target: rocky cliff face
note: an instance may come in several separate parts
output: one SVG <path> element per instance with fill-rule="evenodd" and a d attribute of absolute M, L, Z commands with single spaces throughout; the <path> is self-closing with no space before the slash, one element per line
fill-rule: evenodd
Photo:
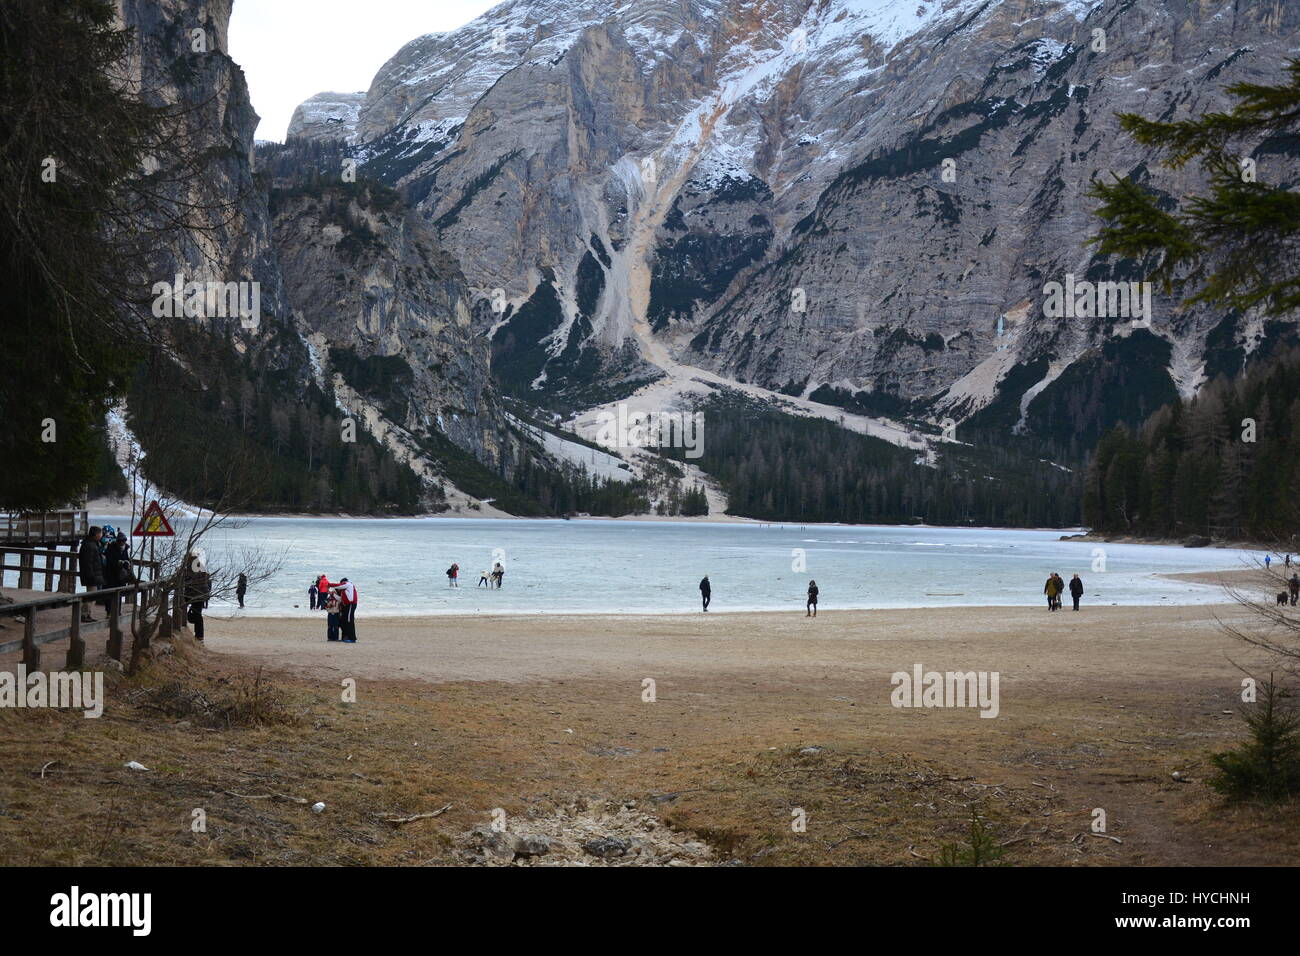
<path fill-rule="evenodd" d="M 311 97 L 296 108 L 291 118 L 287 133 L 287 138 L 297 138 L 353 141 L 356 135 L 359 111 L 364 102 L 365 92 L 344 93 L 324 92 Z"/>
<path fill-rule="evenodd" d="M 337 184 L 315 188 L 277 189 L 272 194 L 274 238 L 286 284 L 286 293 L 298 323 L 333 385 L 334 374 L 380 399 L 388 421 L 415 435 L 436 429 L 483 462 L 500 460 L 499 438 L 506 425 L 489 386 L 487 341 L 471 331 L 470 294 L 458 266 L 439 245 L 431 227 L 408 208 L 397 193 L 374 185 Z"/>
<path fill-rule="evenodd" d="M 1197 385 L 1256 346 L 1264 331 L 1259 318 L 1176 308 L 1157 295 L 1150 330 L 1111 319 L 1052 320 L 1043 314 L 1044 285 L 1053 281 L 1140 278 L 1140 264 L 1100 260 L 1085 243 L 1096 227 L 1086 186 L 1095 175 L 1132 175 L 1175 195 L 1195 180 L 1196 169 L 1169 175 L 1118 131 L 1117 111 L 1172 118 L 1224 106 L 1225 84 L 1276 79 L 1300 35 L 1300 6 L 1275 0 L 1250 4 L 1224 0 L 643 0 L 621 3 L 515 0 L 452 33 L 422 37 L 405 46 L 377 75 L 358 114 L 359 156 L 418 205 L 482 298 L 500 289 L 504 310 L 481 312 L 476 331 L 492 337 L 495 368 L 504 386 L 534 398 L 590 406 L 657 380 L 667 401 L 691 380 L 738 382 L 804 399 L 803 408 L 966 418 L 1017 428 L 1095 430 L 1106 398 L 1135 409 Z M 1257 156 L 1262 175 L 1284 181 L 1296 173 L 1295 158 L 1265 146 Z"/>
<path fill-rule="evenodd" d="M 273 365 L 306 381 L 308 374 L 305 349 L 278 334 L 290 328 L 263 190 L 255 181 L 252 161 L 254 132 L 258 118 L 250 102 L 242 72 L 225 51 L 231 0 L 120 0 L 123 25 L 133 30 L 138 44 L 135 79 L 147 100 L 177 107 L 185 118 L 178 126 L 177 157 L 163 157 L 156 187 L 174 203 L 186 205 L 189 229 L 167 231 L 167 242 L 159 246 L 151 280 L 173 283 L 178 273 L 187 281 L 258 282 L 260 310 L 256 329 L 245 329 L 238 316 L 175 317 L 172 321 L 202 323 L 215 334 L 238 336 L 242 348 L 257 351 Z"/>
<path fill-rule="evenodd" d="M 425 481 L 428 506 L 475 505 L 446 479 L 448 459 L 464 474 L 466 459 L 508 476 L 520 452 L 488 383 L 488 343 L 470 332 L 472 299 L 456 262 L 441 248 L 432 230 L 392 189 L 345 181 L 339 162 L 323 172 L 321 161 L 342 125 L 351 128 L 346 96 L 315 100 L 295 114 L 304 153 L 286 157 L 277 174 L 253 150 L 257 121 L 241 71 L 225 52 L 230 0 L 123 0 L 120 14 L 139 42 L 135 81 L 152 102 L 180 106 L 187 115 L 184 138 L 175 145 L 184 175 L 159 180 L 170 199 L 193 208 L 187 228 L 169 230 L 169 240 L 158 245 L 152 280 L 257 284 L 260 309 L 251 323 L 239 315 L 178 315 L 159 321 L 165 359 L 184 377 L 214 429 L 233 416 L 244 433 L 275 459 L 293 458 L 290 421 L 331 411 L 353 415 L 375 442 L 357 446 L 368 468 L 391 478 L 395 469 L 408 468 Z M 230 365 L 213 360 L 209 342 L 231 344 L 247 381 L 229 383 Z M 304 461 L 286 461 L 287 484 L 312 471 L 310 454 Z M 325 485 L 312 499 L 317 506 L 330 507 L 329 476 L 319 476 Z M 249 423 L 249 409 L 259 404 L 265 421 Z M 337 113 L 344 113 L 344 124 L 328 122 Z"/>

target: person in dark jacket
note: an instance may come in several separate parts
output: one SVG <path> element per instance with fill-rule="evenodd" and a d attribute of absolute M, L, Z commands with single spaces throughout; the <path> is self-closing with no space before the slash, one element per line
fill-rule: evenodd
<path fill-rule="evenodd" d="M 194 637 L 201 643 L 204 639 L 203 609 L 208 605 L 211 589 L 210 578 L 201 558 L 193 554 L 187 554 L 181 576 L 182 600 L 188 606 L 187 619 L 194 629 Z"/>
<path fill-rule="evenodd" d="M 702 596 L 703 611 L 707 613 L 711 599 L 711 585 L 708 576 L 705 575 L 698 586 Z"/>
<path fill-rule="evenodd" d="M 239 607 L 244 608 L 244 599 L 247 589 L 247 574 L 241 573 L 238 577 L 236 592 Z"/>
<path fill-rule="evenodd" d="M 1084 586 L 1078 574 L 1076 572 L 1069 583 L 1069 589 L 1073 602 L 1073 610 L 1079 611 L 1079 603 L 1084 590 Z"/>
<path fill-rule="evenodd" d="M 329 591 L 324 606 L 327 613 L 327 641 L 337 643 L 340 639 L 341 615 L 341 606 L 338 594 L 334 591 Z"/>
<path fill-rule="evenodd" d="M 125 559 L 124 543 L 120 537 L 114 536 L 103 552 L 105 586 L 110 589 L 120 587 L 128 583 L 122 572 L 122 565 Z M 118 604 L 119 595 L 114 595 L 107 599 L 113 604 Z"/>
<path fill-rule="evenodd" d="M 78 567 L 81 583 L 88 592 L 105 588 L 104 562 L 99 543 L 103 530 L 97 526 L 91 526 L 86 537 L 82 540 L 78 555 Z M 83 602 L 81 620 L 87 622 L 91 620 L 89 606 Z"/>
<path fill-rule="evenodd" d="M 816 615 L 819 590 L 814 579 L 810 581 L 807 594 L 807 616 L 815 617 Z"/>

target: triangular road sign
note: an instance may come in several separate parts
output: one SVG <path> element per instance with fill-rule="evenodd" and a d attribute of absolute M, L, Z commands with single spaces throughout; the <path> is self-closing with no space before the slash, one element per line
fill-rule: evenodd
<path fill-rule="evenodd" d="M 153 500 L 147 507 L 131 535 L 135 536 L 174 536 L 174 532 L 157 500 Z"/>

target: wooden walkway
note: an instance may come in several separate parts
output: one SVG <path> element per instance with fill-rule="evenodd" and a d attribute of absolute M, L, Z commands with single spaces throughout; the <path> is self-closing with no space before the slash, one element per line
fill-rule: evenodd
<path fill-rule="evenodd" d="M 145 561 L 132 562 L 137 574 L 146 574 L 149 579 L 133 584 L 91 592 L 76 592 L 77 554 L 53 551 L 9 548 L 0 553 L 0 572 L 19 570 L 21 588 L 4 588 L 4 594 L 13 600 L 13 604 L 0 604 L 0 667 L 7 669 L 14 662 L 3 659 L 20 651 L 21 661 L 30 672 L 41 666 L 41 646 L 67 640 L 66 669 L 79 669 L 85 662 L 85 635 L 107 631 L 107 655 L 121 662 L 124 633 L 131 632 L 136 642 L 133 650 L 148 647 L 150 629 L 137 627 L 148 601 L 158 601 L 156 593 L 161 588 L 166 612 L 160 633 L 166 634 L 185 625 L 179 589 L 173 579 L 158 579 L 158 564 Z M 53 555 L 63 559 L 60 567 L 33 568 L 34 560 Z M 33 580 L 44 577 L 46 590 L 32 589 Z M 83 611 L 88 611 L 91 621 L 82 621 Z M 50 590 L 57 578 L 58 591 Z"/>
<path fill-rule="evenodd" d="M 36 610 L 34 636 L 38 645 L 53 643 L 69 639 L 71 612 L 56 606 Z M 7 655 L 21 653 L 25 628 L 25 614 L 16 614 L 12 616 L 0 616 L 0 670 L 7 669 L 13 662 L 5 659 Z M 109 612 L 101 605 L 86 605 L 91 608 L 92 622 L 79 622 L 81 636 L 102 633 L 106 635 L 109 628 Z M 49 592 L 40 590 L 4 588 L 3 595 L 18 604 L 41 601 L 52 596 Z M 129 626 L 133 610 L 128 608 L 121 613 L 123 626 Z"/>

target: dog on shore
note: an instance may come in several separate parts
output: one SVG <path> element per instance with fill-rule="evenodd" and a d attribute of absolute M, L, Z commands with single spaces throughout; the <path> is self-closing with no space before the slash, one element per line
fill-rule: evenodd
<path fill-rule="evenodd" d="M 1288 592 L 1285 591 L 1277 593 L 1276 597 L 1276 605 L 1287 605 L 1289 602 L 1289 597 Z"/>

